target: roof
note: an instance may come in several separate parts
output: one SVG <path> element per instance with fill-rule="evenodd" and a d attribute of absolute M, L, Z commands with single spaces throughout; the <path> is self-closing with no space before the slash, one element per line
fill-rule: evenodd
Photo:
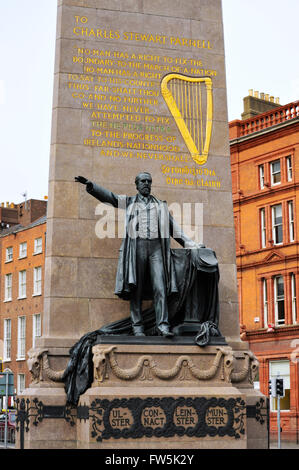
<path fill-rule="evenodd" d="M 0 233 L 0 238 L 2 238 L 8 235 L 26 230 L 27 230 L 36 226 L 44 224 L 47 220 L 47 216 L 46 215 L 36 220 L 30 224 L 26 226 L 20 225 L 22 224 L 15 225 L 4 230 Z"/>

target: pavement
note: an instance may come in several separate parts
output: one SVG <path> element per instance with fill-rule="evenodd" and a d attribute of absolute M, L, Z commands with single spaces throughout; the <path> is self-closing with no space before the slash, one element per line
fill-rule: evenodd
<path fill-rule="evenodd" d="M 286 441 L 281 441 L 281 449 L 299 449 L 299 443 Z M 270 449 L 278 449 L 278 445 L 277 440 L 275 441 L 271 441 L 270 444 Z"/>
<path fill-rule="evenodd" d="M 281 449 L 299 449 L 299 443 L 294 442 L 282 441 L 281 442 Z M 270 444 L 270 449 L 277 449 L 278 451 L 278 445 L 277 440 L 275 441 L 271 441 Z M 8 444 L 7 447 L 7 449 L 15 449 L 15 444 Z M 0 442 L 0 449 L 5 449 L 4 443 L 2 442 Z"/>

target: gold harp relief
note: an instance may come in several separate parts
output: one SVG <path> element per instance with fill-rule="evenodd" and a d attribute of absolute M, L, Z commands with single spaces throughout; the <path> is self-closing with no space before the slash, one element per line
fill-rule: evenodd
<path fill-rule="evenodd" d="M 191 77 L 180 74 L 172 73 L 167 75 L 162 79 L 161 86 L 161 92 L 189 151 L 194 161 L 201 165 L 205 164 L 207 160 L 211 141 L 213 113 L 212 80 L 208 77 L 200 78 Z"/>

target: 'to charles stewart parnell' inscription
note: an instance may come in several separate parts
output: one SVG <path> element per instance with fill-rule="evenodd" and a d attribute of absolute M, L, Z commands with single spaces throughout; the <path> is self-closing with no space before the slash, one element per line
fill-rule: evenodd
<path fill-rule="evenodd" d="M 97 24 L 95 19 L 84 16 L 74 15 L 70 34 L 74 41 L 69 59 L 72 71 L 66 74 L 66 85 L 70 106 L 83 110 L 81 144 L 98 150 L 98 158 L 118 160 L 120 164 L 129 159 L 138 159 L 144 161 L 155 161 L 160 165 L 162 179 L 166 185 L 191 188 L 216 190 L 221 188 L 221 181 L 215 169 L 203 165 L 208 161 L 209 150 L 213 132 L 212 128 L 213 114 L 213 81 L 219 74 L 217 67 L 211 68 L 207 63 L 207 55 L 213 51 L 213 42 L 210 38 L 198 39 L 178 36 L 106 29 Z M 203 58 L 197 58 L 200 51 L 204 51 Z"/>

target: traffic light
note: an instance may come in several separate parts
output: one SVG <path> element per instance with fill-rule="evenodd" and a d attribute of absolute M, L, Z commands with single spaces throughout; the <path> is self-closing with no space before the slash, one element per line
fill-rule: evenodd
<path fill-rule="evenodd" d="M 284 383 L 282 378 L 278 378 L 277 380 L 276 378 L 276 392 L 277 396 L 282 397 L 284 396 Z"/>
<path fill-rule="evenodd" d="M 273 397 L 274 399 L 277 396 L 276 391 L 276 386 L 275 379 L 270 379 L 269 382 L 269 396 Z"/>
<path fill-rule="evenodd" d="M 0 373 L 3 372 L 3 362 L 1 356 L 0 359 Z"/>

